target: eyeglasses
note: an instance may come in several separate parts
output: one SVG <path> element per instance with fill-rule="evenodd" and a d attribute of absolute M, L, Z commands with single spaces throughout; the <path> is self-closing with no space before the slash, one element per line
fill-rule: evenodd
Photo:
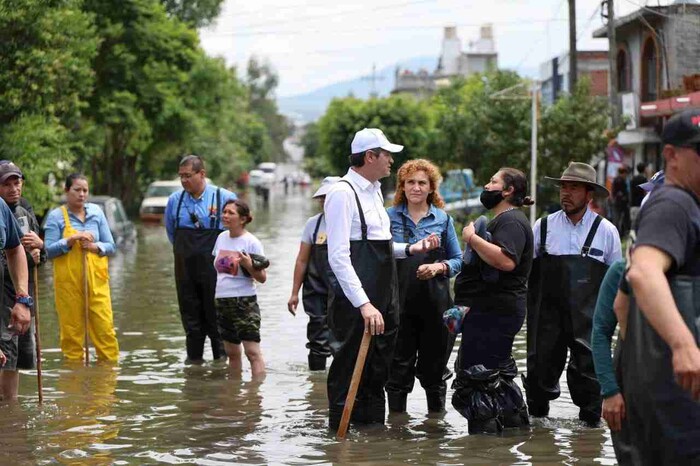
<path fill-rule="evenodd" d="M 181 180 L 187 180 L 191 179 L 194 175 L 198 174 L 200 172 L 194 172 L 192 173 L 183 173 L 178 175 Z"/>

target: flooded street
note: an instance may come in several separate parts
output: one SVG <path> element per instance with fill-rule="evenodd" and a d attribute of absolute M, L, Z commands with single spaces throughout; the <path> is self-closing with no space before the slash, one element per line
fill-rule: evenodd
<path fill-rule="evenodd" d="M 41 328 L 44 363 L 44 405 L 37 404 L 35 373 L 22 373 L 19 406 L 0 406 L 0 464 L 294 464 L 360 463 L 465 464 L 612 464 L 616 463 L 608 430 L 584 428 L 563 384 L 561 398 L 552 403 L 550 418 L 535 421 L 532 430 L 508 432 L 501 436 L 468 436 L 466 420 L 449 405 L 445 416 L 428 417 L 424 393 L 420 387 L 409 397 L 408 415 L 389 415 L 386 426 L 351 431 L 346 442 L 338 442 L 327 429 L 326 374 L 307 370 L 306 316 L 302 311 L 294 318 L 286 310 L 300 234 L 306 219 L 317 211 L 309 192 L 292 191 L 286 196 L 281 188 L 273 194 L 268 209 L 250 198 L 254 217 L 250 230 L 262 241 L 271 264 L 266 284 L 257 289 L 262 316 L 262 348 L 269 373 L 262 383 L 251 382 L 248 361 L 244 361 L 243 380 L 230 379 L 225 365 L 208 363 L 201 367 L 185 366 L 185 337 L 180 321 L 174 284 L 172 251 L 163 227 L 139 226 L 138 243 L 110 260 L 114 317 L 121 349 L 120 367 L 97 366 L 72 368 L 62 363 L 53 301 L 50 264 L 41 272 L 40 295 Z M 525 370 L 525 332 L 516 339 L 516 357 L 520 370 Z M 212 360 L 209 347 L 204 358 Z"/>

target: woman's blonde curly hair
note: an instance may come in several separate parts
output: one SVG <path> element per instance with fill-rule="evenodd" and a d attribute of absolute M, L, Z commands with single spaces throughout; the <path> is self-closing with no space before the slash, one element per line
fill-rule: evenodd
<path fill-rule="evenodd" d="M 397 183 L 395 195 L 393 201 L 393 206 L 398 206 L 407 202 L 404 190 L 405 181 L 411 176 L 418 171 L 424 171 L 429 178 L 430 188 L 432 191 L 427 198 L 427 203 L 438 208 L 443 208 L 445 204 L 443 199 L 439 193 L 438 189 L 442 179 L 440 172 L 437 166 L 425 159 L 415 159 L 405 162 L 399 169 L 397 175 Z"/>

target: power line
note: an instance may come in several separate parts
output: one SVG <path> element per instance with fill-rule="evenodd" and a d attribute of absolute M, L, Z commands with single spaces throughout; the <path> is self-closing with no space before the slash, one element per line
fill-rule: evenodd
<path fill-rule="evenodd" d="M 273 30 L 250 32 L 242 32 L 234 31 L 224 32 L 207 32 L 206 35 L 213 36 L 234 36 L 238 37 L 262 35 L 296 35 L 323 31 L 323 28 L 306 28 L 303 30 L 291 30 L 287 31 L 281 30 Z M 541 24 L 552 22 L 563 22 L 567 20 L 557 18 L 556 19 L 540 20 L 525 20 L 521 19 L 512 21 L 506 21 L 498 22 L 490 21 L 487 23 L 500 26 L 505 25 Z M 444 29 L 445 23 L 438 25 L 420 25 L 398 26 L 385 26 L 381 28 L 382 31 L 405 30 L 438 29 Z M 338 29 L 336 26 L 330 25 L 328 27 L 333 28 L 333 32 L 336 34 L 361 32 L 377 30 L 377 26 L 371 26 L 364 28 L 353 27 L 349 30 Z M 482 26 L 484 22 L 478 23 L 465 23 L 455 24 L 450 24 L 457 27 L 477 27 Z"/>
<path fill-rule="evenodd" d="M 519 70 L 535 49 L 535 48 L 539 46 L 545 36 L 540 35 L 539 39 L 533 43 L 533 44 L 526 54 L 524 55 L 522 59 L 515 68 L 516 71 Z M 552 17 L 550 21 L 559 20 L 557 17 L 562 7 L 567 0 L 561 0 L 554 12 L 553 19 Z"/>
<path fill-rule="evenodd" d="M 342 16 L 352 13 L 363 12 L 368 12 L 367 8 L 357 8 L 350 10 L 341 12 L 335 11 L 331 13 L 328 13 L 278 21 L 267 21 L 246 26 L 243 31 L 247 30 L 271 26 L 289 24 L 297 24 L 305 21 Z M 388 5 L 378 6 L 368 11 L 373 12 L 404 7 L 419 4 L 430 3 L 434 3 L 436 0 L 414 0 Z M 381 28 L 378 24 L 377 28 Z"/>
<path fill-rule="evenodd" d="M 699 25 L 697 22 L 691 21 L 684 18 L 685 15 L 678 15 L 672 16 L 661 12 L 656 9 L 650 8 L 648 6 L 637 3 L 630 0 L 625 0 L 626 2 L 643 10 L 663 18 L 672 19 L 695 26 Z M 667 7 L 671 5 L 665 5 Z M 665 6 L 659 6 L 662 8 Z"/>

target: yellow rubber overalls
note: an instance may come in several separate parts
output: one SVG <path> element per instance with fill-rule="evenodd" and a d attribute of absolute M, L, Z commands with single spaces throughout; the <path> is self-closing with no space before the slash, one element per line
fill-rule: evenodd
<path fill-rule="evenodd" d="M 76 241 L 68 253 L 53 259 L 55 302 L 59 319 L 61 348 L 66 359 L 79 360 L 84 357 L 85 311 L 85 302 L 83 252 L 80 243 Z M 88 324 L 89 337 L 96 350 L 99 361 L 118 361 L 119 349 L 114 328 L 109 284 L 108 257 L 87 251 L 88 277 Z M 78 232 L 71 225 L 67 209 L 63 205 L 62 210 L 65 223 L 63 238 L 66 239 Z"/>

